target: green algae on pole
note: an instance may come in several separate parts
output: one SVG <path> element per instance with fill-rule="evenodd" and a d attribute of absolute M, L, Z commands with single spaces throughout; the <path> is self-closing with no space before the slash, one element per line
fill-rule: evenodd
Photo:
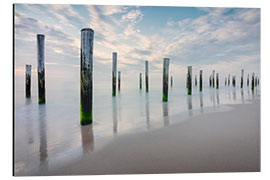
<path fill-rule="evenodd" d="M 187 79 L 187 94 L 190 95 L 192 94 L 192 66 L 188 66 Z"/>
<path fill-rule="evenodd" d="M 244 74 L 244 69 L 242 69 L 241 72 L 241 83 L 240 81 L 241 85 L 240 83 L 241 87 L 242 88 L 243 88 Z"/>
<path fill-rule="evenodd" d="M 113 61 L 112 66 L 113 64 L 112 71 L 112 95 L 115 96 L 116 94 L 116 79 L 117 73 L 116 75 L 117 69 L 117 52 L 113 52 L 112 56 L 113 60 L 112 58 Z"/>
<path fill-rule="evenodd" d="M 37 52 L 38 70 L 38 103 L 40 104 L 44 104 L 45 102 L 45 74 L 44 57 L 44 44 L 45 36 L 42 34 L 37 34 Z"/>
<path fill-rule="evenodd" d="M 200 69 L 200 73 L 199 86 L 199 91 L 202 91 L 203 80 L 202 75 L 203 71 L 201 70 Z"/>
<path fill-rule="evenodd" d="M 255 77 L 255 73 L 252 73 L 251 87 L 252 92 L 254 89 L 255 82 L 253 81 L 255 81 L 254 77 L 255 79 L 254 75 Z"/>
<path fill-rule="evenodd" d="M 164 58 L 163 63 L 163 89 L 162 100 L 164 101 L 168 101 L 168 92 L 169 76 L 169 58 Z"/>
<path fill-rule="evenodd" d="M 215 70 L 213 70 L 212 73 L 212 85 L 213 89 L 215 86 L 215 77 L 214 79 L 215 75 Z"/>
<path fill-rule="evenodd" d="M 86 28 L 81 30 L 81 60 L 80 85 L 81 90 L 80 99 L 80 124 L 83 125 L 91 124 L 93 120 L 93 90 L 93 48 L 94 32 L 91 28 Z"/>
<path fill-rule="evenodd" d="M 216 89 L 219 89 L 219 73 L 216 73 Z"/>
<path fill-rule="evenodd" d="M 142 88 L 142 73 L 140 73 L 139 76 L 139 87 L 141 91 Z"/>
<path fill-rule="evenodd" d="M 121 73 L 122 72 L 118 71 L 118 91 L 120 91 L 121 77 Z"/>
<path fill-rule="evenodd" d="M 145 64 L 145 78 L 146 88 L 146 92 L 150 91 L 149 90 L 149 76 L 148 72 L 149 74 L 148 69 L 148 62 L 146 59 Z"/>
<path fill-rule="evenodd" d="M 26 69 L 25 80 L 25 90 L 26 96 L 27 98 L 31 97 L 31 65 L 26 65 Z"/>

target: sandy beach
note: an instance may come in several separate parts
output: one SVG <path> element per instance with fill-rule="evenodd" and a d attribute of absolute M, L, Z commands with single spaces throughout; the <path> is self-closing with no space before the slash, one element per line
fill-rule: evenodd
<path fill-rule="evenodd" d="M 115 174 L 121 174 L 182 173 L 224 172 L 256 172 L 260 171 L 260 99 L 249 101 L 252 103 L 246 104 L 228 105 L 234 109 L 230 111 L 210 113 L 188 118 L 187 120 L 181 123 L 164 128 L 146 132 L 122 136 L 118 136 L 111 142 L 98 151 L 93 152 L 83 159 L 68 164 L 58 169 L 52 170 L 44 174 L 37 175 L 82 175 Z M 178 115 L 170 118 L 181 118 Z"/>

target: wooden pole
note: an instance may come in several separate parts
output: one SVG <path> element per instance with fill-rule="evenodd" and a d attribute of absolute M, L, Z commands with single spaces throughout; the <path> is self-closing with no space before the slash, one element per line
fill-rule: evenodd
<path fill-rule="evenodd" d="M 249 86 L 249 73 L 247 76 L 247 86 Z"/>
<path fill-rule="evenodd" d="M 243 88 L 244 74 L 244 69 L 242 69 L 241 72 L 241 88 Z"/>
<path fill-rule="evenodd" d="M 168 83 L 169 79 L 169 60 L 171 59 L 167 58 L 164 58 L 163 63 L 163 89 L 162 100 L 164 101 L 168 101 L 168 87 L 169 81 Z"/>
<path fill-rule="evenodd" d="M 203 75 L 203 70 L 200 70 L 200 77 L 199 81 L 200 79 L 199 86 L 199 91 L 202 91 L 203 85 L 203 80 L 202 73 Z"/>
<path fill-rule="evenodd" d="M 140 73 L 139 76 L 139 87 L 141 91 L 142 88 L 142 73 Z"/>
<path fill-rule="evenodd" d="M 215 77 L 214 79 L 215 75 L 215 70 L 213 70 L 212 73 L 212 85 L 213 89 L 215 86 Z"/>
<path fill-rule="evenodd" d="M 225 86 L 227 86 L 227 77 L 225 77 Z"/>
<path fill-rule="evenodd" d="M 118 71 L 118 91 L 120 91 L 121 79 L 121 73 L 122 72 Z"/>
<path fill-rule="evenodd" d="M 209 78 L 209 85 L 211 88 L 212 84 L 212 75 L 210 75 Z"/>
<path fill-rule="evenodd" d="M 253 81 L 255 81 L 254 77 L 255 79 L 254 75 L 255 77 L 255 73 L 252 73 L 251 87 L 252 92 L 254 90 L 255 82 Z"/>
<path fill-rule="evenodd" d="M 37 52 L 38 70 L 38 96 L 39 96 L 38 100 L 39 104 L 44 104 L 45 102 L 45 74 L 44 57 L 44 44 L 45 36 L 42 34 L 38 34 L 37 37 Z"/>
<path fill-rule="evenodd" d="M 148 72 L 149 74 L 148 69 L 148 62 L 146 59 L 145 64 L 145 78 L 146 88 L 146 92 L 150 91 L 149 90 L 149 76 Z"/>
<path fill-rule="evenodd" d="M 113 62 L 112 63 L 112 67 L 113 65 L 112 70 L 112 95 L 115 96 L 116 94 L 116 79 L 117 73 L 116 75 L 117 69 L 117 52 L 113 52 L 112 57 Z"/>
<path fill-rule="evenodd" d="M 195 76 L 195 86 L 197 86 L 197 73 Z"/>
<path fill-rule="evenodd" d="M 26 87 L 25 91 L 26 95 L 27 98 L 31 97 L 31 65 L 26 65 L 26 69 L 25 82 L 25 89 Z"/>
<path fill-rule="evenodd" d="M 93 100 L 92 96 L 93 92 L 93 48 L 94 32 L 91 28 L 86 28 L 81 30 L 81 60 L 80 85 L 81 89 L 80 100 L 80 124 L 83 125 L 91 124 L 93 120 L 93 112 L 92 108 L 93 104 Z"/>
<path fill-rule="evenodd" d="M 228 86 L 230 86 L 230 73 L 228 76 Z"/>
<path fill-rule="evenodd" d="M 188 66 L 187 81 L 187 94 L 190 95 L 192 94 L 192 66 Z"/>
<path fill-rule="evenodd" d="M 219 73 L 216 73 L 216 89 L 219 89 Z"/>
<path fill-rule="evenodd" d="M 236 79 L 235 78 L 237 77 L 233 76 L 232 79 L 232 84 L 234 88 L 236 84 Z"/>
<path fill-rule="evenodd" d="M 171 76 L 171 88 L 173 85 L 173 76 Z"/>

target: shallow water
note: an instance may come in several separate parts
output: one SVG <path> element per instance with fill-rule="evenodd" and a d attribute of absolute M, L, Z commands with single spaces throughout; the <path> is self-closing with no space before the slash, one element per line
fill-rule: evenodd
<path fill-rule="evenodd" d="M 185 120 L 189 116 L 195 116 L 204 113 L 228 110 L 227 104 L 231 104 L 248 103 L 248 100 L 259 98 L 260 92 L 259 86 L 252 92 L 247 86 L 243 89 L 230 87 L 222 87 L 218 90 L 205 84 L 202 94 L 198 91 L 198 87 L 193 86 L 193 96 L 186 95 L 186 90 L 184 86 L 177 86 L 169 87 L 169 99 L 167 103 L 162 102 L 161 98 L 162 96 L 161 88 L 150 87 L 149 93 L 145 93 L 145 89 L 131 88 L 122 87 L 115 97 L 111 97 L 111 88 L 94 87 L 93 125 L 84 126 L 80 126 L 80 90 L 78 84 L 66 81 L 60 81 L 53 86 L 46 87 L 46 104 L 42 105 L 38 105 L 37 100 L 37 93 L 36 89 L 32 89 L 32 98 L 26 98 L 22 88 L 16 88 L 15 95 L 14 128 L 15 134 L 14 138 L 15 148 L 15 175 L 35 175 L 44 174 L 49 170 L 60 166 L 75 159 L 82 158 L 99 149 L 118 135 L 132 133 L 137 133 L 170 126 Z M 177 114 L 179 118 L 173 118 L 169 118 Z"/>

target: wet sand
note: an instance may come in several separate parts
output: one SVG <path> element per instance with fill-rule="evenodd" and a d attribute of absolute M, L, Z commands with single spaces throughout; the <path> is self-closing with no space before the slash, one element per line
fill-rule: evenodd
<path fill-rule="evenodd" d="M 98 151 L 93 152 L 83 159 L 75 161 L 60 168 L 40 175 L 80 175 L 103 174 L 140 174 L 163 173 L 191 173 L 214 172 L 256 172 L 260 171 L 260 100 L 254 100 L 249 104 L 229 105 L 234 109 L 230 111 L 212 113 L 191 117 L 187 120 L 181 123 L 156 130 L 137 134 L 133 134 L 122 136 L 116 136 L 113 141 Z M 170 118 L 181 118 L 178 115 Z"/>

